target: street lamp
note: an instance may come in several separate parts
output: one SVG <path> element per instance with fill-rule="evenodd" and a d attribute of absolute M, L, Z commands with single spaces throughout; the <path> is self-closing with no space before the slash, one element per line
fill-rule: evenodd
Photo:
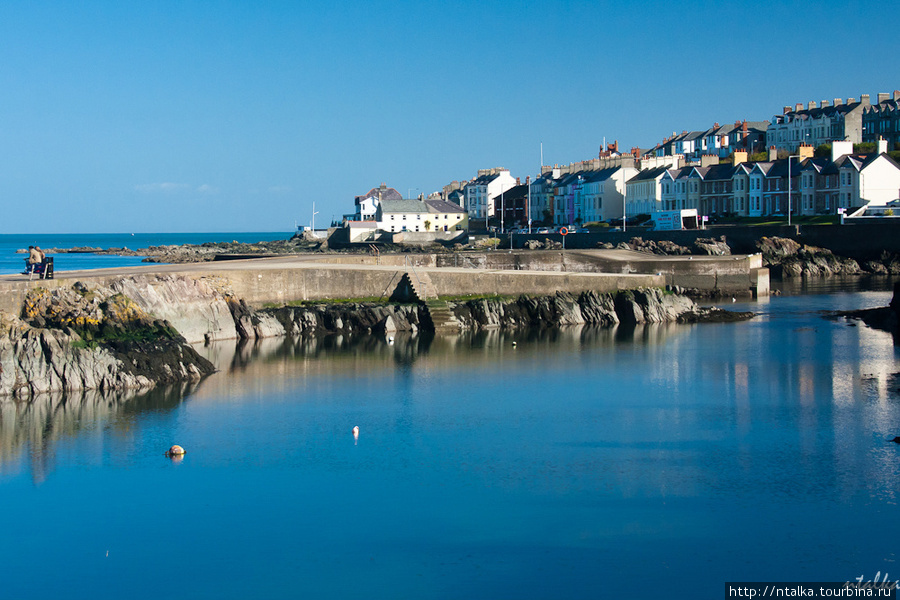
<path fill-rule="evenodd" d="M 792 202 L 792 188 L 791 165 L 791 159 L 795 158 L 799 159 L 801 155 L 792 155 L 788 157 L 788 205 L 787 209 L 788 225 L 791 226 Z"/>

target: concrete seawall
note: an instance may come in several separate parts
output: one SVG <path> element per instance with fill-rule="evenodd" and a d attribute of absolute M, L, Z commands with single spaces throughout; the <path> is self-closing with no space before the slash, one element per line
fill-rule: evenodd
<path fill-rule="evenodd" d="M 311 255 L 179 265 L 158 265 L 89 271 L 57 271 L 56 279 L 29 281 L 21 275 L 0 276 L 0 310 L 17 314 L 27 292 L 35 287 L 69 286 L 79 280 L 109 286 L 126 278 L 165 275 L 181 276 L 204 282 L 212 288 L 239 298 L 252 306 L 283 305 L 291 302 L 349 298 L 387 299 L 394 295 L 405 273 L 428 274 L 431 294 L 443 296 L 486 295 L 545 295 L 560 291 L 572 292 L 595 291 L 604 293 L 620 290 L 672 285 L 731 293 L 747 294 L 754 289 L 761 295 L 768 294 L 768 270 L 761 268 L 760 256 L 692 257 L 664 257 L 619 250 L 541 251 L 387 255 L 378 257 L 363 255 Z"/>
<path fill-rule="evenodd" d="M 294 301 L 320 300 L 350 298 L 390 298 L 400 284 L 404 274 L 411 270 L 405 266 L 328 264 L 278 258 L 218 263 L 207 263 L 188 265 L 164 265 L 99 271 L 57 272 L 57 279 L 28 281 L 16 276 L 0 276 L 0 311 L 17 314 L 28 291 L 36 287 L 53 288 L 72 285 L 76 281 L 87 281 L 106 286 L 131 277 L 162 275 L 181 276 L 202 281 L 212 288 L 232 294 L 252 306 L 281 305 Z M 642 287 L 660 287 L 666 284 L 665 277 L 657 275 L 541 272 L 503 271 L 447 268 L 419 267 L 416 272 L 428 273 L 438 295 L 457 296 L 473 294 L 548 294 L 558 291 L 578 292 L 588 290 L 605 292 Z"/>

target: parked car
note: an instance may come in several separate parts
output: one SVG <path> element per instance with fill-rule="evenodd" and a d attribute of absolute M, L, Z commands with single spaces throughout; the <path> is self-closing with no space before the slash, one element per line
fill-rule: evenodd
<path fill-rule="evenodd" d="M 546 227 L 539 227 L 536 232 L 540 234 L 542 234 L 547 233 L 547 234 L 551 233 L 551 232 L 550 228 Z"/>

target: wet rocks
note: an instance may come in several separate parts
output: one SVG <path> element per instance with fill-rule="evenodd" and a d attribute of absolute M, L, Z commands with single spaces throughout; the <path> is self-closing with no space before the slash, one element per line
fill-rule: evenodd
<path fill-rule="evenodd" d="M 775 237 L 771 238 L 763 237 L 755 244 L 763 257 L 763 264 L 770 269 L 773 276 L 781 278 L 812 277 L 821 277 L 837 275 L 857 275 L 865 272 L 855 260 L 836 256 L 830 250 L 812 246 L 802 245 L 792 239 Z"/>

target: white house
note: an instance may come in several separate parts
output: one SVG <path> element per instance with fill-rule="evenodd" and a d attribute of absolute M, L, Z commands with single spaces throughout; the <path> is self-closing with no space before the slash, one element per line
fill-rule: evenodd
<path fill-rule="evenodd" d="M 662 209 L 662 193 L 661 180 L 668 170 L 668 166 L 663 166 L 642 170 L 626 182 L 626 215 L 648 214 Z"/>
<path fill-rule="evenodd" d="M 625 182 L 637 174 L 637 168 L 621 166 L 603 169 L 596 171 L 589 171 L 582 174 L 581 185 L 576 188 L 575 204 L 576 208 L 576 222 L 580 224 L 605 221 L 610 219 L 621 218 L 624 211 L 625 193 Z"/>
<path fill-rule="evenodd" d="M 375 220 L 377 208 L 381 201 L 386 200 L 401 200 L 402 196 L 396 189 L 387 187 L 384 182 L 377 188 L 373 188 L 363 195 L 356 196 L 354 201 L 356 209 L 355 216 L 355 221 L 362 221 Z"/>
<path fill-rule="evenodd" d="M 376 215 L 377 227 L 381 231 L 393 233 L 404 232 L 432 233 L 458 231 L 467 228 L 467 212 L 456 204 L 438 200 L 414 200 L 386 200 L 381 202 Z"/>
<path fill-rule="evenodd" d="M 516 181 L 507 169 L 494 168 L 496 169 L 480 170 L 477 177 L 467 184 L 465 188 L 465 207 L 471 219 L 483 219 L 494 216 L 494 200 L 502 193 L 516 185 Z"/>

